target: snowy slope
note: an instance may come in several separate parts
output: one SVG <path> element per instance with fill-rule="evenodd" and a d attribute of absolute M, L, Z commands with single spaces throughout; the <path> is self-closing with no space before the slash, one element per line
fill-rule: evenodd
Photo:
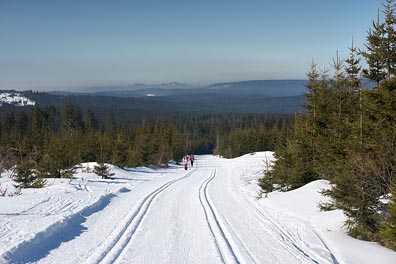
<path fill-rule="evenodd" d="M 158 170 L 143 168 L 124 170 L 112 166 L 115 180 L 102 180 L 85 168 L 93 168 L 93 163 L 85 164 L 72 181 L 63 179 L 49 180 L 46 188 L 35 190 L 24 190 L 22 195 L 13 197 L 0 197 L 0 263 L 214 263 L 390 263 L 395 263 L 396 253 L 373 243 L 358 241 L 346 236 L 342 228 L 343 215 L 338 211 L 321 213 L 316 206 L 319 201 L 325 199 L 317 192 L 322 188 L 328 188 L 328 182 L 318 181 L 288 193 L 271 193 L 268 198 L 257 200 L 258 188 L 256 182 L 265 167 L 264 160 L 272 161 L 272 153 L 262 152 L 230 160 L 209 156 L 198 156 L 195 167 L 186 171 L 177 166 Z M 3 175 L 0 181 L 3 187 L 11 184 L 9 177 Z"/>
<path fill-rule="evenodd" d="M 35 102 L 19 93 L 13 93 L 1 92 L 0 95 L 0 106 L 2 106 L 4 104 L 9 104 L 17 106 L 32 106 L 36 104 Z"/>

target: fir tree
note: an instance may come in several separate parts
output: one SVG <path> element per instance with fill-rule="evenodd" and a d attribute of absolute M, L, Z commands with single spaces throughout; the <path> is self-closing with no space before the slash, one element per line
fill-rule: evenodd
<path fill-rule="evenodd" d="M 389 80 L 395 75 L 396 67 L 396 36 L 395 27 L 396 23 L 395 16 L 395 0 L 386 0 L 386 2 L 384 5 L 385 10 L 383 11 L 385 18 L 383 25 L 384 35 L 383 41 L 384 63 L 386 70 L 386 79 Z"/>
<path fill-rule="evenodd" d="M 367 51 L 361 51 L 360 54 L 364 56 L 368 65 L 369 69 L 364 69 L 363 72 L 364 76 L 369 79 L 376 82 L 377 84 L 384 79 L 386 75 L 385 71 L 384 58 L 384 36 L 385 32 L 384 29 L 384 25 L 380 23 L 379 18 L 379 14 L 376 22 L 373 21 L 373 29 L 370 29 L 366 38 L 367 42 L 365 46 Z"/>
<path fill-rule="evenodd" d="M 358 51 L 358 50 L 354 45 L 354 41 L 352 38 L 352 43 L 350 49 L 349 47 L 350 54 L 349 52 L 349 56 L 345 61 L 346 65 L 345 70 L 349 84 L 349 87 L 355 92 L 359 92 L 361 87 L 360 75 L 362 67 L 361 67 L 360 63 L 361 59 L 357 57 Z"/>
<path fill-rule="evenodd" d="M 13 178 L 14 182 L 17 184 L 13 185 L 17 188 L 43 188 L 47 181 L 37 175 L 37 172 L 34 171 L 32 167 L 32 162 L 20 162 L 15 169 L 15 174 Z"/>
<path fill-rule="evenodd" d="M 111 179 L 111 176 L 115 175 L 113 174 L 115 173 L 111 173 L 109 166 L 108 166 L 102 162 L 101 162 L 96 166 L 94 166 L 94 173 L 101 177 L 103 178 L 101 179 Z"/>
<path fill-rule="evenodd" d="M 380 226 L 380 233 L 382 237 L 381 242 L 382 243 L 386 246 L 394 250 L 396 250 L 396 183 L 395 183 L 391 186 L 390 191 L 390 197 L 389 202 L 386 207 L 387 211 L 386 213 L 387 215 L 384 220 Z"/>
<path fill-rule="evenodd" d="M 128 163 L 128 143 L 130 138 L 130 134 L 128 130 L 125 126 L 119 126 L 117 130 L 114 133 L 112 140 L 112 151 L 111 163 L 117 166 L 122 167 L 126 166 Z M 103 159 L 100 160 L 104 161 Z"/>

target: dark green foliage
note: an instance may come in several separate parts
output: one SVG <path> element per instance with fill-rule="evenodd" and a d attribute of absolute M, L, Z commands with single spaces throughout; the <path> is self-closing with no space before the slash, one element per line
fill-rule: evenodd
<path fill-rule="evenodd" d="M 18 155 L 19 155 L 17 150 L 9 147 L 1 146 L 0 149 L 0 172 L 4 172 L 3 171 L 12 169 L 18 162 Z"/>
<path fill-rule="evenodd" d="M 96 166 L 94 166 L 94 170 L 93 172 L 104 179 L 111 179 L 111 175 L 112 176 L 115 174 L 110 172 L 110 168 L 105 164 L 104 163 L 100 163 Z"/>
<path fill-rule="evenodd" d="M 382 243 L 386 246 L 394 250 L 396 250 L 396 182 L 393 182 L 393 185 L 391 186 L 391 190 L 389 202 L 386 206 L 386 212 L 387 216 L 383 221 L 380 226 L 381 242 Z"/>
<path fill-rule="evenodd" d="M 166 166 L 169 160 L 177 161 L 186 153 L 202 154 L 211 153 L 216 149 L 216 154 L 225 155 L 231 157 L 251 152 L 274 148 L 281 135 L 280 130 L 292 124 L 292 117 L 285 115 L 229 114 L 213 114 L 201 113 L 182 115 L 175 114 L 172 118 L 168 117 L 151 119 L 117 122 L 118 116 L 112 112 L 104 113 L 108 120 L 100 122 L 95 113 L 97 109 L 86 109 L 82 111 L 76 106 L 66 101 L 60 109 L 53 107 L 42 108 L 37 106 L 29 110 L 19 109 L 17 113 L 2 113 L 0 130 L 1 164 L 8 168 L 16 165 L 19 158 L 30 157 L 35 162 L 36 168 L 43 177 L 67 177 L 67 173 L 75 164 L 94 161 L 110 163 L 122 167 L 130 167 L 146 165 Z M 11 153 L 17 154 L 15 158 L 11 160 Z"/>
<path fill-rule="evenodd" d="M 15 186 L 17 188 L 40 188 L 42 187 L 46 184 L 46 180 L 38 176 L 36 171 L 33 169 L 32 162 L 22 162 L 16 166 L 15 170 L 15 174 L 13 177 L 14 182 L 16 183 Z"/>
<path fill-rule="evenodd" d="M 314 63 L 311 64 L 311 70 L 307 75 L 309 79 L 307 86 L 308 91 L 305 95 L 308 101 L 307 104 L 303 105 L 307 112 L 305 115 L 296 115 L 293 129 L 287 134 L 286 139 L 282 140 L 282 144 L 278 144 L 276 148 L 276 153 L 277 161 L 272 170 L 267 172 L 265 177 L 260 179 L 259 183 L 263 188 L 264 193 L 273 189 L 288 190 L 297 188 L 311 181 L 319 178 L 317 167 L 320 153 L 318 137 L 326 138 L 327 135 L 321 135 L 322 132 L 328 131 L 327 126 L 327 120 L 330 116 L 326 113 L 329 106 L 324 99 L 328 93 L 326 76 L 321 81 L 319 71 Z"/>
<path fill-rule="evenodd" d="M 383 59 L 384 51 L 383 49 L 384 47 L 382 43 L 383 40 L 384 30 L 383 26 L 379 22 L 373 22 L 373 29 L 370 29 L 367 38 L 367 42 L 366 47 L 367 51 L 361 53 L 365 58 L 369 67 L 368 69 L 364 69 L 363 73 L 365 77 L 378 83 L 385 78 L 386 74 L 384 69 L 385 67 Z"/>
<path fill-rule="evenodd" d="M 267 116 L 262 120 L 255 120 L 255 118 L 244 120 L 238 120 L 242 123 L 236 128 L 231 128 L 227 133 L 216 131 L 215 135 L 223 134 L 224 136 L 216 138 L 216 147 L 214 151 L 215 154 L 219 154 L 228 158 L 236 157 L 248 153 L 265 150 L 274 150 L 276 145 L 282 141 L 282 135 L 281 131 L 291 126 L 292 120 L 292 116 L 272 115 L 274 116 Z"/>
<path fill-rule="evenodd" d="M 347 217 L 346 225 L 350 235 L 361 239 L 378 241 L 393 249 L 396 247 L 395 202 L 396 135 L 396 36 L 395 31 L 396 25 L 395 0 L 386 0 L 384 15 L 386 20 L 382 23 L 378 21 L 373 23 L 373 29 L 368 32 L 366 51 L 361 53 L 366 60 L 368 68 L 363 70 L 364 76 L 376 83 L 374 88 L 368 89 L 363 86 L 366 82 L 359 78 L 362 69 L 356 56 L 356 48 L 352 45 L 349 58 L 344 63 L 337 55 L 332 64 L 333 75 L 329 76 L 327 71 L 319 72 L 314 63 L 307 75 L 309 79 L 306 96 L 308 102 L 303 106 L 307 111 L 305 115 L 296 117 L 296 122 L 281 145 L 277 145 L 275 166 L 258 182 L 265 193 L 275 189 L 290 190 L 319 178 L 329 180 L 332 187 L 321 192 L 331 198 L 330 202 L 320 205 L 323 210 L 341 209 Z"/>
<path fill-rule="evenodd" d="M 376 175 L 380 169 L 380 164 L 367 155 L 355 156 L 348 158 L 349 164 L 345 174 L 339 175 L 333 179 L 334 187 L 330 189 L 322 192 L 332 198 L 332 202 L 323 206 L 337 208 L 343 210 L 348 219 L 346 223 L 350 234 L 355 237 L 366 240 L 372 240 L 376 239 L 376 234 L 380 217 L 378 213 L 383 209 L 383 205 L 379 197 L 384 194 L 379 179 Z"/>

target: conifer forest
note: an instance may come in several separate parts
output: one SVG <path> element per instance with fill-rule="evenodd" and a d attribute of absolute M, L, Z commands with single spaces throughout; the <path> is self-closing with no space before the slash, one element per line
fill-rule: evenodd
<path fill-rule="evenodd" d="M 389 248 L 396 249 L 396 85 L 396 24 L 395 1 L 387 0 L 382 11 L 384 19 L 376 18 L 367 33 L 365 47 L 355 47 L 353 41 L 349 51 L 349 57 L 342 59 L 337 54 L 333 60 L 330 69 L 322 69 L 313 62 L 307 76 L 309 81 L 305 95 L 307 102 L 304 106 L 306 114 L 297 116 L 294 124 L 287 136 L 276 148 L 277 160 L 272 170 L 259 181 L 264 193 L 277 189 L 285 191 L 297 188 L 317 179 L 327 179 L 333 184 L 331 190 L 324 190 L 323 194 L 331 198 L 330 203 L 320 204 L 323 210 L 341 209 L 347 217 L 346 226 L 351 236 L 365 240 L 378 241 Z"/>

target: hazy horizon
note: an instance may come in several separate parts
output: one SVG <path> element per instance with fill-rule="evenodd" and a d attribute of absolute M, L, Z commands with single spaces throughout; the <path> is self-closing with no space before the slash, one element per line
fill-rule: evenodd
<path fill-rule="evenodd" d="M 9 1 L 0 3 L 0 89 L 33 90 L 71 90 L 97 86 L 121 86 L 136 83 L 158 84 L 178 81 L 200 86 L 216 83 L 250 80 L 303 80 L 313 59 L 320 67 L 328 65 L 338 50 L 342 58 L 346 57 L 353 36 L 357 47 L 364 48 L 366 33 L 381 6 L 381 0 L 362 2 L 357 0 L 322 2 L 312 0 L 294 1 L 204 1 L 194 2 L 177 0 L 167 1 L 119 1 L 115 2 L 101 1 L 61 1 L 40 0 L 36 1 Z"/>

